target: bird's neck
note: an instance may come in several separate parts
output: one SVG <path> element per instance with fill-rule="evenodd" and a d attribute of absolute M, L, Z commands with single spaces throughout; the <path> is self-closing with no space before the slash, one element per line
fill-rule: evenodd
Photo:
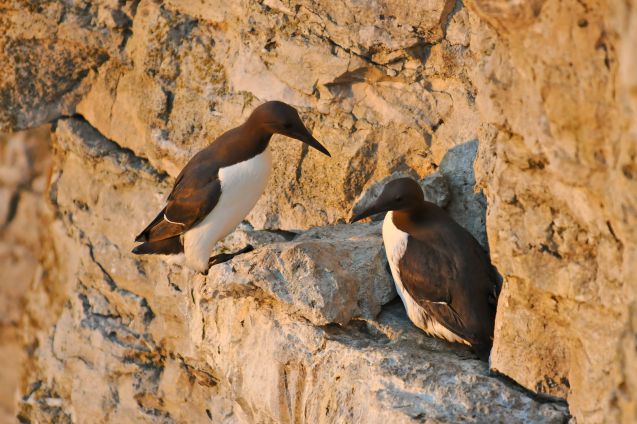
<path fill-rule="evenodd" d="M 394 210 L 392 216 L 394 224 L 400 229 L 404 231 L 413 226 L 426 221 L 430 218 L 433 218 L 432 212 L 425 201 L 423 201 L 408 208 L 400 210 Z"/>
<path fill-rule="evenodd" d="M 268 146 L 270 141 L 273 134 L 272 133 L 257 126 L 251 126 L 248 122 L 241 127 L 242 139 L 245 140 L 249 140 L 253 145 L 254 149 L 260 152 L 264 151 Z"/>

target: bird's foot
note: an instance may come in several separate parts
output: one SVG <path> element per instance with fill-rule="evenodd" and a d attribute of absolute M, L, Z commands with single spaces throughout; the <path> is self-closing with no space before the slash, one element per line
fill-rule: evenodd
<path fill-rule="evenodd" d="M 214 256 L 209 259 L 209 267 L 228 261 L 238 255 L 250 252 L 254 250 L 254 247 L 249 244 L 247 246 L 240 250 L 233 253 L 225 253 L 219 254 Z"/>

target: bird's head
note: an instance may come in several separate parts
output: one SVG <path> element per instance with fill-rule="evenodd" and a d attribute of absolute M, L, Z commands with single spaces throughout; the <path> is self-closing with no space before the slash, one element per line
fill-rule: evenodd
<path fill-rule="evenodd" d="M 277 101 L 269 101 L 257 107 L 251 115 L 248 121 L 257 125 L 263 130 L 271 134 L 279 134 L 299 140 L 318 150 L 328 156 L 331 156 L 328 150 L 316 140 L 305 126 L 295 108 L 283 102 Z"/>
<path fill-rule="evenodd" d="M 410 178 L 400 178 L 391 181 L 385 185 L 381 194 L 371 205 L 360 213 L 354 216 L 350 219 L 350 223 L 352 223 L 373 215 L 384 212 L 393 211 L 407 210 L 415 208 L 424 201 L 424 194 L 419 184 L 414 180 Z"/>

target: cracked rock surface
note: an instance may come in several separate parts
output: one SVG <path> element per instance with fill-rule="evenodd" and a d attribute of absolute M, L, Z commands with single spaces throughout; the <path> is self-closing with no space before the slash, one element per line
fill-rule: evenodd
<path fill-rule="evenodd" d="M 64 300 L 54 313 L 33 301 L 27 306 L 35 319 L 55 321 L 50 333 L 35 333 L 39 368 L 31 373 L 32 382 L 20 404 L 21 418 L 38 422 L 290 422 L 482 422 L 486 421 L 563 423 L 567 413 L 564 405 L 538 402 L 517 387 L 490 375 L 486 365 L 464 348 L 431 339 L 410 324 L 398 300 L 386 271 L 378 224 L 339 225 L 314 229 L 288 238 L 275 233 L 254 251 L 212 269 L 206 277 L 154 257 L 139 259 L 128 254 L 136 220 L 158 204 L 155 186 L 167 188 L 165 177 L 151 169 L 148 163 L 98 134 L 87 122 L 72 118 L 59 121 L 55 134 L 55 155 L 50 196 L 56 215 L 53 243 L 58 256 L 71 251 L 56 275 Z M 246 230 L 244 238 L 235 234 L 235 244 L 247 239 L 264 240 L 265 235 Z"/>
<path fill-rule="evenodd" d="M 386 273 L 378 223 L 344 226 L 353 209 L 363 208 L 390 177 L 409 175 L 420 180 L 429 199 L 444 207 L 488 249 L 505 282 L 498 308 L 492 367 L 533 392 L 564 398 L 578 423 L 637 421 L 637 268 L 637 53 L 637 5 L 634 0 L 570 0 L 513 2 L 501 0 L 358 1 L 306 0 L 37 1 L 5 1 L 0 4 L 0 132 L 44 127 L 45 139 L 52 133 L 52 171 L 36 145 L 7 138 L 0 147 L 0 285 L 6 312 L 1 323 L 6 356 L 16 357 L 20 342 L 26 361 L 20 381 L 20 419 L 39 422 L 565 422 L 568 413 L 562 404 L 540 401 L 492 374 L 466 351 L 428 338 L 408 324 Z M 331 160 L 283 136 L 272 139 L 275 167 L 266 192 L 240 229 L 217 246 L 220 252 L 253 244 L 257 249 L 201 276 L 156 257 L 132 257 L 132 238 L 161 206 L 174 178 L 189 158 L 222 132 L 242 122 L 256 105 L 272 98 L 295 105 L 314 134 L 333 154 Z M 6 393 L 16 386 L 17 371 L 0 375 L 13 380 Z"/>

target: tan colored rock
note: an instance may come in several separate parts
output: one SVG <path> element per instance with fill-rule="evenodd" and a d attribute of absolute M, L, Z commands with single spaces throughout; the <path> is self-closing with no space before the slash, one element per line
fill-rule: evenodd
<path fill-rule="evenodd" d="M 325 271 L 337 255 L 353 251 L 324 252 L 319 246 L 332 246 L 333 229 L 316 230 L 323 238 L 299 242 L 288 232 L 339 223 L 389 175 L 410 175 L 425 181 L 446 181 L 447 189 L 432 194 L 486 246 L 505 281 L 496 326 L 493 366 L 531 390 L 566 397 L 578 422 L 633 422 L 637 413 L 635 270 L 637 145 L 634 0 L 509 2 L 503 0 L 375 2 L 266 0 L 262 2 L 168 1 L 115 2 L 108 0 L 83 6 L 70 2 L 11 3 L 0 14 L 0 55 L 7 71 L 0 76 L 0 127 L 21 128 L 77 112 L 87 120 L 61 120 L 57 133 L 57 169 L 49 192 L 60 215 L 45 231 L 42 273 L 35 273 L 24 332 L 31 375 L 21 411 L 35 421 L 134 421 L 189 420 L 181 407 L 186 392 L 196 421 L 293 421 L 301 409 L 316 421 L 324 406 L 329 420 L 362 419 L 456 421 L 477 409 L 481 421 L 550 421 L 553 416 L 515 391 L 511 416 L 471 395 L 508 391 L 478 372 L 456 380 L 488 382 L 463 394 L 431 385 L 442 377 L 403 367 L 406 357 L 421 357 L 423 351 L 397 342 L 383 327 L 387 311 L 372 319 L 386 293 L 386 279 L 364 281 L 355 292 L 353 271 L 341 264 L 334 280 Z M 235 262 L 243 271 L 232 274 L 230 264 L 216 270 L 228 287 L 152 257 L 139 261 L 129 255 L 133 237 L 162 204 L 177 173 L 190 156 L 226 130 L 241 123 L 257 104 L 275 97 L 295 104 L 316 136 L 335 156 L 330 160 L 292 140 L 274 137 L 275 167 L 268 190 L 246 222 L 219 250 L 252 242 L 260 249 Z M 12 235 L 29 244 L 40 237 L 33 225 L 36 198 L 27 195 L 14 220 L 11 205 L 0 205 L 0 221 L 13 225 Z M 312 357 L 331 329 L 317 323 L 348 320 L 365 316 L 365 326 L 344 325 L 341 343 L 325 342 L 334 356 Z M 361 372 L 377 386 L 372 393 L 351 372 L 339 384 L 319 378 L 346 364 L 353 371 L 360 362 L 369 367 Z M 282 274 L 261 267 L 256 281 L 244 278 L 256 256 Z M 378 274 L 378 246 L 368 263 L 354 272 Z M 446 350 L 444 373 L 466 368 L 469 361 L 455 362 Z M 445 396 L 470 406 L 460 412 L 438 402 Z M 102 381 L 105 374 L 114 380 L 93 389 L 81 381 Z M 2 186 L 0 199 L 15 199 L 15 189 Z M 432 393 L 435 406 L 422 413 L 423 400 Z M 272 390 L 258 392 L 250 381 L 264 382 Z M 333 400 L 319 398 L 326 388 L 336 388 Z M 9 167 L 9 174 L 22 182 L 20 167 Z M 45 179 L 38 177 L 29 184 L 44 191 Z M 401 365 L 386 373 L 383 358 Z M 379 238 L 358 228 L 368 242 Z M 396 408 L 407 398 L 414 409 Z M 295 279 L 309 270 L 305 286 Z M 295 260 L 304 264 L 298 271 L 288 267 Z M 275 262 L 284 253 L 290 262 Z M 214 291 L 228 295 L 218 301 Z"/>
<path fill-rule="evenodd" d="M 56 132 L 56 154 L 51 198 L 57 213 L 55 254 L 71 256 L 59 270 L 58 288 L 65 290 L 63 306 L 49 333 L 34 333 L 38 341 L 20 412 L 22 419 L 47 422 L 251 422 L 311 423 L 350 422 L 481 422 L 485 421 L 559 423 L 567 416 L 563 405 L 537 402 L 512 385 L 490 375 L 486 366 L 464 348 L 429 338 L 410 324 L 399 301 L 378 309 L 389 299 L 387 275 L 383 275 L 379 255 L 382 248 L 377 225 L 338 226 L 307 231 L 291 240 L 262 245 L 253 252 L 214 269 L 205 277 L 153 257 L 141 258 L 129 254 L 131 230 L 144 210 L 130 205 L 150 205 L 158 201 L 151 188 L 164 182 L 145 162 L 103 137 L 82 120 L 60 120 Z M 359 285 L 354 284 L 353 273 L 357 273 Z M 354 269 L 338 262 L 354 263 Z"/>
<path fill-rule="evenodd" d="M 79 105 L 77 110 L 108 138 L 146 158 L 157 168 L 176 176 L 189 157 L 225 131 L 241 123 L 256 105 L 271 99 L 284 100 L 297 107 L 315 135 L 333 153 L 331 160 L 292 140 L 276 137 L 273 142 L 275 167 L 268 189 L 279 196 L 264 196 L 248 219 L 255 228 L 295 230 L 334 223 L 347 217 L 355 198 L 370 186 L 393 172 L 411 172 L 422 177 L 436 170 L 447 149 L 477 137 L 476 107 L 466 100 L 473 89 L 463 75 L 467 48 L 444 43 L 440 53 L 457 60 L 459 66 L 446 72 L 445 79 L 422 79 L 441 72 L 435 66 L 427 70 L 424 65 L 428 45 L 440 42 L 453 2 L 413 2 L 410 14 L 401 2 L 380 3 L 375 7 L 329 2 L 243 4 L 230 7 L 211 1 L 198 5 L 175 0 L 162 7 L 152 1 L 141 1 L 124 52 L 129 61 L 112 60 L 100 68 L 92 88 Z M 455 34 L 466 29 L 466 12 L 453 21 Z M 340 24 L 356 15 L 356 26 Z"/>
<path fill-rule="evenodd" d="M 208 279 L 232 282 L 227 289 L 235 292 L 237 286 L 247 285 L 252 289 L 256 288 L 291 305 L 291 312 L 301 315 L 315 325 L 324 325 L 332 323 L 345 324 L 355 318 L 371 319 L 378 315 L 382 306 L 396 296 L 394 285 L 385 269 L 386 263 L 378 224 L 370 227 L 341 225 L 337 226 L 310 230 L 287 242 L 271 244 L 266 249 L 239 258 L 232 263 L 214 267 Z M 217 294 L 223 296 L 225 291 L 219 288 Z"/>
<path fill-rule="evenodd" d="M 612 14 L 617 26 L 617 30 L 621 35 L 618 41 L 618 63 L 619 86 L 623 88 L 619 93 L 620 104 L 625 112 L 624 118 L 626 126 L 623 135 L 623 141 L 620 146 L 622 159 L 621 172 L 625 178 L 615 193 L 619 193 L 624 190 L 633 190 L 626 194 L 632 197 L 632 205 L 637 204 L 634 182 L 636 173 L 635 146 L 637 142 L 637 77 L 634 71 L 637 66 L 637 55 L 632 47 L 637 41 L 637 8 L 633 2 L 612 2 Z M 620 352 L 620 382 L 613 394 L 613 398 L 623 422 L 627 423 L 637 421 L 637 371 L 637 350 L 634 342 L 637 331 L 637 309 L 635 305 L 635 277 L 637 273 L 637 250 L 634 243 L 637 236 L 634 224 L 634 206 L 633 209 L 633 221 L 625 222 L 621 229 L 627 234 L 622 276 L 623 280 L 633 283 L 633 293 L 632 304 L 629 308 L 629 316 L 622 333 Z M 612 205 L 615 214 L 621 216 L 626 208 L 625 203 L 615 201 Z"/>
<path fill-rule="evenodd" d="M 619 64 L 630 63 L 630 59 L 617 57 L 618 41 L 630 43 L 630 30 L 608 22 L 611 10 L 606 2 L 537 2 L 471 1 L 470 8 L 495 27 L 495 32 L 475 28 L 481 35 L 470 47 L 484 56 L 473 74 L 480 91 L 476 100 L 485 123 L 477 174 L 488 201 L 487 227 L 493 260 L 506 281 L 499 303 L 492 366 L 532 390 L 566 397 L 577 422 L 633 422 L 635 414 L 634 394 L 635 368 L 630 366 L 634 357 L 635 261 L 637 186 L 628 169 L 635 163 L 635 137 L 627 131 L 635 120 L 634 110 L 625 108 L 625 80 L 619 79 Z M 627 355 L 626 339 L 634 341 Z"/>
<path fill-rule="evenodd" d="M 23 344 L 22 323 L 27 294 L 32 283 L 44 271 L 39 262 L 44 250 L 45 236 L 41 228 L 46 228 L 48 215 L 44 204 L 45 186 L 41 181 L 46 179 L 50 165 L 50 151 L 49 140 L 50 126 L 46 126 L 0 137 L 0 354 L 3 359 L 3 365 L 0 369 L 0 422 L 13 422 L 15 418 L 17 400 L 20 393 L 20 385 L 23 373 L 22 364 L 26 357 Z"/>
<path fill-rule="evenodd" d="M 0 60 L 4 65 L 4 70 L 0 76 L 0 132 L 6 132 L 35 127 L 63 115 L 72 115 L 78 102 L 89 87 L 91 73 L 110 58 L 118 58 L 120 48 L 124 46 L 130 31 L 129 27 L 134 10 L 132 5 L 109 1 L 92 2 L 86 6 L 70 2 L 45 1 L 33 6 L 19 2 L 3 2 L 0 20 Z"/>

